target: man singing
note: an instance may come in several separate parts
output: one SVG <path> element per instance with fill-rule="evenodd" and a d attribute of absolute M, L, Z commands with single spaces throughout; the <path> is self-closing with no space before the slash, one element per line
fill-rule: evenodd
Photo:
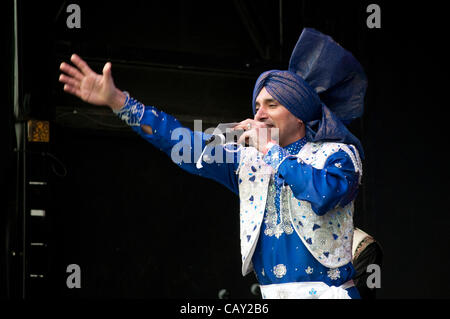
<path fill-rule="evenodd" d="M 363 69 L 354 57 L 331 38 L 313 29 L 305 28 L 293 51 L 287 71 L 272 70 L 265 72 L 257 79 L 252 99 L 254 118 L 241 121 L 234 129 L 244 131 L 237 143 L 246 145 L 230 152 L 225 145 L 205 146 L 211 136 L 200 132 L 194 132 L 182 127 L 176 119 L 152 106 L 146 106 L 115 87 L 111 73 L 111 63 L 105 63 L 102 75 L 94 73 L 82 59 L 75 54 L 70 58 L 76 67 L 62 62 L 60 81 L 64 83 L 64 90 L 92 104 L 108 106 L 143 138 L 170 156 L 175 163 L 188 172 L 212 179 L 226 186 L 240 198 L 240 232 L 242 263 L 242 272 L 244 276 L 253 270 L 260 284 L 263 298 L 331 298 L 344 299 L 361 297 L 352 281 L 355 271 L 352 263 L 353 205 L 361 179 L 363 150 L 360 141 L 344 126 L 362 115 L 364 98 L 367 84 Z M 210 153 L 216 158 L 232 158 L 226 161 L 208 161 L 203 155 L 193 151 L 193 145 L 200 145 L 203 150 L 210 148 Z M 174 132 L 181 129 L 188 133 L 174 139 Z M 183 159 L 173 157 L 175 145 Z"/>

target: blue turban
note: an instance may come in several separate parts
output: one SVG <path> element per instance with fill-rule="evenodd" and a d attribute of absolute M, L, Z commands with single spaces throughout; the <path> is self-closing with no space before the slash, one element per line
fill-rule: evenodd
<path fill-rule="evenodd" d="M 253 94 L 253 111 L 255 115 L 255 101 L 261 89 L 265 87 L 269 94 L 285 107 L 295 116 L 305 123 L 307 140 L 311 142 L 330 141 L 354 145 L 363 159 L 364 155 L 363 149 L 358 138 L 344 126 L 362 115 L 365 92 L 367 87 L 367 80 L 361 65 L 352 54 L 343 48 L 330 37 L 310 28 L 304 28 L 291 56 L 288 71 L 273 70 L 262 73 L 256 82 Z"/>

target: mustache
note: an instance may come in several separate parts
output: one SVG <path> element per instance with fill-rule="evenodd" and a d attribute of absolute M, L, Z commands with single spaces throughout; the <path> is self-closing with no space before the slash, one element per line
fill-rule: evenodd
<path fill-rule="evenodd" d="M 257 120 L 257 122 L 262 123 L 266 126 L 269 127 L 275 127 L 275 124 L 270 120 Z"/>
<path fill-rule="evenodd" d="M 275 127 L 275 124 L 271 122 L 261 122 L 264 123 L 265 127 L 270 128 Z"/>

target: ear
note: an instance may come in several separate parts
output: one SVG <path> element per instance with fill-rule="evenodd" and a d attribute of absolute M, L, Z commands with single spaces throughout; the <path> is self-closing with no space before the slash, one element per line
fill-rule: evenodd
<path fill-rule="evenodd" d="M 297 120 L 298 124 L 300 127 L 304 124 L 302 120 L 298 119 Z"/>

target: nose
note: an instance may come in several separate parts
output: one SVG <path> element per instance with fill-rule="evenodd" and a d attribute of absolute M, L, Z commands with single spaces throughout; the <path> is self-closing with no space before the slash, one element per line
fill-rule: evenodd
<path fill-rule="evenodd" d="M 261 106 L 256 113 L 254 117 L 254 120 L 258 121 L 262 121 L 268 118 L 268 116 L 265 110 L 265 107 Z"/>

